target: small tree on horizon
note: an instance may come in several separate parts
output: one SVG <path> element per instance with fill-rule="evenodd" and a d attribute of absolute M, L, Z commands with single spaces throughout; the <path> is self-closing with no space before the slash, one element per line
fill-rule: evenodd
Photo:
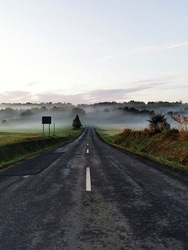
<path fill-rule="evenodd" d="M 79 118 L 78 114 L 77 114 L 75 119 L 73 121 L 72 125 L 74 129 L 79 129 L 82 125 Z"/>

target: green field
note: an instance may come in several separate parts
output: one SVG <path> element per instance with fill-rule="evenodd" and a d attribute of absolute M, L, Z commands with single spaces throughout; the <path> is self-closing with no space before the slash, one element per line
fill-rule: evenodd
<path fill-rule="evenodd" d="M 45 151 L 45 150 L 49 150 L 54 148 L 58 146 L 72 141 L 79 136 L 83 129 L 78 130 L 74 130 L 70 127 L 65 127 L 56 131 L 56 135 L 51 134 L 53 135 L 49 136 L 46 132 L 44 136 L 40 133 L 36 133 L 36 131 L 32 130 L 22 133 L 18 131 L 16 132 L 0 132 L 0 169 L 5 169 L 8 164 L 12 164 L 18 161 L 27 157 L 35 155 Z"/>
<path fill-rule="evenodd" d="M 16 130 L 16 132 L 11 129 L 11 131 L 9 132 L 1 132 L 0 130 L 0 146 L 6 145 L 9 144 L 16 142 L 34 138 L 42 138 L 49 137 L 49 133 L 46 129 L 44 135 L 43 137 L 43 132 L 39 131 L 35 129 L 34 130 L 28 129 L 23 130 L 23 129 L 19 131 L 20 130 Z M 73 134 L 78 133 L 78 131 L 74 131 L 71 127 L 66 127 L 62 129 L 57 129 L 55 132 L 55 136 L 51 130 L 50 136 L 53 137 L 62 137 Z"/>

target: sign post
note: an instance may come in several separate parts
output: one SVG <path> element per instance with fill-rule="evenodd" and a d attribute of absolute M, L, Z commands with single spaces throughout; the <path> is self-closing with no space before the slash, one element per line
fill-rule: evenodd
<path fill-rule="evenodd" d="M 49 124 L 49 137 L 50 135 L 50 131 L 51 117 L 49 116 L 42 116 L 43 132 L 43 137 L 44 135 L 44 124 Z"/>

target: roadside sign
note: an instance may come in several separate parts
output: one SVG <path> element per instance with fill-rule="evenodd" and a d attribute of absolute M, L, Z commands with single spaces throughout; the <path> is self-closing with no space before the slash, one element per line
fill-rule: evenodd
<path fill-rule="evenodd" d="M 42 119 L 42 124 L 51 124 L 51 117 L 49 116 L 43 116 Z"/>
<path fill-rule="evenodd" d="M 51 120 L 51 116 L 42 116 L 43 132 L 43 137 L 44 135 L 44 124 L 49 124 L 49 137 L 50 135 L 50 128 Z"/>

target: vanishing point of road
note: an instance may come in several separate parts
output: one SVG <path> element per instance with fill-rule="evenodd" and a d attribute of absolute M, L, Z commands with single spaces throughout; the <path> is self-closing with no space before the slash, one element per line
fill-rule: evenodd
<path fill-rule="evenodd" d="M 109 146 L 100 139 L 93 128 L 86 128 L 80 137 L 71 143 L 60 147 L 54 150 L 23 161 L 0 175 L 0 250 L 101 250 L 122 250 L 126 249 L 161 250 L 165 249 L 174 250 L 188 249 L 188 180 L 184 177 L 172 173 L 168 170 L 164 170 L 161 165 L 131 153 Z"/>

